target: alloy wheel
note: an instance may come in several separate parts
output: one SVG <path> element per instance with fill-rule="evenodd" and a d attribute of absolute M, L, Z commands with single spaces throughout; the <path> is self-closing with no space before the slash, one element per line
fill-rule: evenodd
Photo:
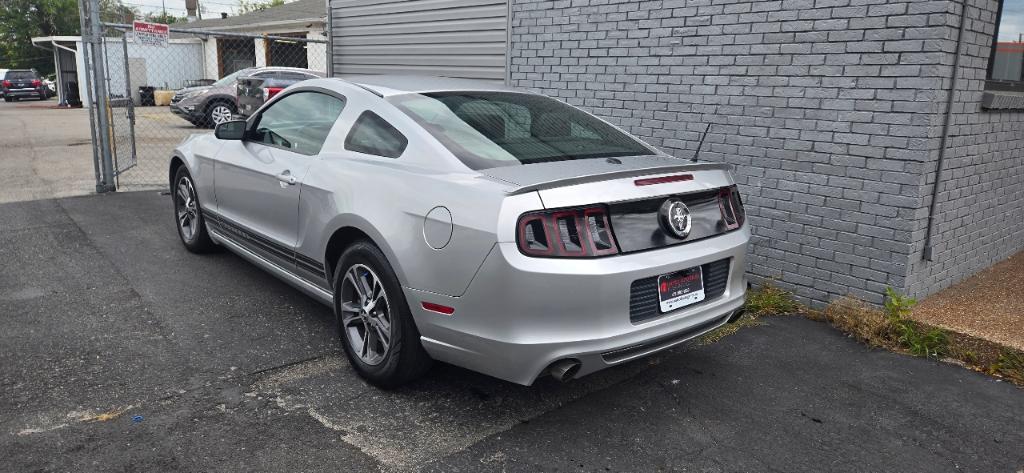
<path fill-rule="evenodd" d="M 183 239 L 190 243 L 193 240 L 198 232 L 199 216 L 196 193 L 194 187 L 188 175 L 180 177 L 175 194 L 175 203 L 178 225 Z"/>
<path fill-rule="evenodd" d="M 369 365 L 378 365 L 385 359 L 391 345 L 391 332 L 392 318 L 387 295 L 381 280 L 373 270 L 363 264 L 355 264 L 347 270 L 341 282 L 341 303 L 340 307 L 343 332 L 352 350 L 360 360 Z"/>
<path fill-rule="evenodd" d="M 228 121 L 232 118 L 232 113 L 230 108 L 224 105 L 215 105 L 211 112 L 211 117 L 215 126 Z"/>

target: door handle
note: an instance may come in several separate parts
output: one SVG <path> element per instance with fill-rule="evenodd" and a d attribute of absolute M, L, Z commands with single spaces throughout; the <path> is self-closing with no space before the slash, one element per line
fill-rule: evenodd
<path fill-rule="evenodd" d="M 295 177 L 291 174 L 289 170 L 287 170 L 276 176 L 278 177 L 276 178 L 282 183 L 289 185 L 295 185 L 297 181 Z"/>

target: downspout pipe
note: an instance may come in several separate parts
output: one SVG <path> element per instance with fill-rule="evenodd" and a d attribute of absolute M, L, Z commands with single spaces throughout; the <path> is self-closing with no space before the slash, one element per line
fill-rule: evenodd
<path fill-rule="evenodd" d="M 962 11 L 959 24 L 956 43 L 956 52 L 952 69 L 951 86 L 948 94 L 938 158 L 934 176 L 924 245 L 922 259 L 926 261 L 933 261 L 934 238 L 939 190 L 942 183 L 942 174 L 945 168 L 945 162 L 948 152 L 955 96 L 959 86 L 963 34 L 967 23 L 967 1 L 964 0 L 961 4 Z"/>

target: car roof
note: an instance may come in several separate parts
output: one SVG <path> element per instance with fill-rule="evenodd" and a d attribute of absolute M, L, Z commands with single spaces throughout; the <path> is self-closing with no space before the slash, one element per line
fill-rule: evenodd
<path fill-rule="evenodd" d="M 418 75 L 361 75 L 357 76 L 343 76 L 338 78 L 370 90 L 383 97 L 412 93 L 421 93 L 451 91 L 497 91 L 522 92 L 515 89 L 498 83 L 480 80 Z"/>
<path fill-rule="evenodd" d="M 245 68 L 250 69 L 254 72 L 273 71 L 292 71 L 310 73 L 322 73 L 322 72 L 313 70 L 311 69 L 294 67 L 276 66 L 264 66 L 260 67 Z"/>

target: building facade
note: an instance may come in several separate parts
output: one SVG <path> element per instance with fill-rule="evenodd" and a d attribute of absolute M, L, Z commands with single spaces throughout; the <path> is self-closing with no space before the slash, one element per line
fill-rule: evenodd
<path fill-rule="evenodd" d="M 887 287 L 919 297 L 934 293 L 1024 249 L 1024 97 L 1017 81 L 987 81 L 1002 4 L 997 0 L 558 0 L 509 0 L 507 18 L 506 77 L 512 85 L 549 94 L 601 116 L 676 156 L 734 164 L 755 233 L 749 271 L 757 279 L 771 279 L 815 305 L 846 294 L 879 304 Z M 394 19 L 381 34 L 400 31 L 401 22 Z M 428 9 L 433 2 L 402 2 Z"/>

